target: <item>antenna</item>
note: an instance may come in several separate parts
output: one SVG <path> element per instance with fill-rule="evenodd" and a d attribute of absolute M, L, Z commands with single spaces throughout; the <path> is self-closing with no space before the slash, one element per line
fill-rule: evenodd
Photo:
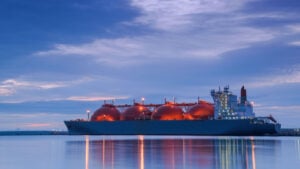
<path fill-rule="evenodd" d="M 141 99 L 143 106 L 144 104 L 145 98 L 143 96 Z"/>
<path fill-rule="evenodd" d="M 92 112 L 88 109 L 86 111 L 87 115 L 87 119 L 89 122 L 90 118 L 90 112 Z"/>

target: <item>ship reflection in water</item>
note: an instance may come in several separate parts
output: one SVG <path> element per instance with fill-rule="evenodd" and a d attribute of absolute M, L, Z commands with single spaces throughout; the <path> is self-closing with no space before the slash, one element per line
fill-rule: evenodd
<path fill-rule="evenodd" d="M 82 148 L 84 144 L 85 146 L 85 169 L 101 169 L 140 168 L 138 169 L 156 168 L 177 169 L 175 168 L 185 169 L 196 168 L 219 169 L 254 169 L 264 167 L 264 160 L 268 160 L 272 161 L 272 156 L 281 149 L 281 142 L 275 139 L 266 140 L 264 139 L 256 139 L 249 137 L 177 137 L 133 136 L 129 137 L 113 136 L 85 136 L 85 141 L 68 141 L 66 148 L 70 147 L 73 149 L 75 145 Z M 276 166 L 276 163 L 272 164 L 269 163 L 265 166 Z M 259 165 L 255 164 L 259 161 Z"/>

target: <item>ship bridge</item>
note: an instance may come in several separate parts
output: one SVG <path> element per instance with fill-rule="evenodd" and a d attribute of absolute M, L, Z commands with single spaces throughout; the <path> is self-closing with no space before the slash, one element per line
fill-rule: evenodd
<path fill-rule="evenodd" d="M 253 105 L 247 100 L 247 96 L 245 87 L 243 86 L 242 85 L 240 98 L 239 101 L 236 95 L 235 95 L 230 91 L 229 90 L 229 86 L 225 86 L 223 90 L 219 89 L 218 91 L 214 90 L 215 89 L 211 90 L 211 95 L 213 99 L 215 104 L 214 115 L 214 119 L 243 119 L 254 118 L 255 116 L 254 112 L 253 111 Z"/>

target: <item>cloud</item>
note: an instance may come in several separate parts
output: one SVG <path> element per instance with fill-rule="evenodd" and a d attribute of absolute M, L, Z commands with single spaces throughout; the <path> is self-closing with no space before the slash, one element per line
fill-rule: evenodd
<path fill-rule="evenodd" d="M 274 110 L 283 111 L 295 111 L 300 110 L 300 105 L 292 105 L 288 106 L 258 106 L 258 109 L 261 109 L 270 111 Z"/>
<path fill-rule="evenodd" d="M 254 79 L 252 82 L 248 83 L 248 86 L 255 87 L 264 87 L 281 85 L 288 84 L 300 84 L 300 65 L 295 65 L 294 67 L 289 69 L 283 70 L 280 71 L 282 72 L 276 75 L 266 76 L 265 76 Z"/>
<path fill-rule="evenodd" d="M 300 24 L 292 24 L 294 25 L 289 25 L 287 26 L 288 30 L 292 33 L 300 33 Z"/>
<path fill-rule="evenodd" d="M 76 101 L 101 101 L 110 100 L 123 99 L 127 99 L 130 97 L 126 96 L 104 96 L 100 97 L 86 96 L 72 96 L 68 98 L 67 99 L 67 100 Z"/>
<path fill-rule="evenodd" d="M 62 82 L 41 82 L 29 81 L 25 81 L 13 79 L 7 79 L 2 82 L 2 86 L 5 87 L 11 88 L 24 87 L 32 87 L 42 89 L 48 89 L 64 87 L 66 86 L 66 83 Z"/>
<path fill-rule="evenodd" d="M 25 126 L 23 127 L 28 128 L 35 128 L 48 127 L 52 125 L 49 123 L 27 123 L 23 125 Z"/>
<path fill-rule="evenodd" d="M 290 42 L 289 45 L 294 46 L 300 46 L 300 41 L 293 41 L 295 42 Z"/>
<path fill-rule="evenodd" d="M 168 58 L 172 59 L 181 58 L 212 59 L 218 58 L 224 53 L 248 47 L 252 44 L 273 39 L 275 35 L 271 31 L 267 31 L 248 27 L 237 27 L 226 31 L 222 30 L 218 30 L 211 32 L 195 32 L 180 34 L 161 33 L 144 36 L 129 37 L 113 39 L 98 39 L 93 42 L 79 45 L 63 44 L 56 45 L 52 50 L 36 52 L 35 54 L 41 56 L 51 56 L 78 55 L 86 57 L 89 56 L 102 63 L 105 63 L 109 65 L 129 65 L 144 62 L 148 62 L 149 59 L 156 58 Z"/>
<path fill-rule="evenodd" d="M 86 59 L 92 59 L 102 64 L 106 64 L 112 66 L 125 66 L 147 62 L 152 59 L 174 59 L 181 58 L 204 59 L 217 59 L 226 53 L 237 50 L 249 47 L 254 44 L 271 40 L 278 36 L 278 32 L 274 30 L 259 28 L 254 26 L 250 26 L 245 24 L 249 19 L 264 18 L 280 18 L 286 16 L 275 13 L 265 13 L 245 14 L 241 11 L 246 4 L 252 0 L 248 0 L 242 1 L 238 0 L 234 0 L 227 2 L 220 0 L 191 0 L 169 1 L 147 0 L 132 0 L 129 5 L 140 11 L 140 15 L 136 16 L 134 20 L 128 21 L 126 27 L 131 29 L 131 26 L 139 26 L 144 25 L 155 30 L 142 34 L 136 33 L 135 36 L 126 36 L 115 38 L 95 38 L 92 42 L 74 45 L 72 44 L 56 44 L 49 50 L 43 50 L 35 52 L 34 55 L 48 57 L 70 56 L 71 57 L 75 55 L 86 57 Z"/>
<path fill-rule="evenodd" d="M 142 15 L 134 19 L 134 23 L 149 25 L 150 26 L 157 29 L 169 31 L 171 30 L 186 29 L 190 25 L 195 24 L 195 18 L 199 15 L 217 14 L 221 15 L 225 13 L 229 13 L 237 10 L 243 7 L 249 0 L 240 1 L 240 0 L 223 1 L 221 0 L 182 0 L 176 1 L 168 0 L 164 1 L 154 0 L 132 0 L 131 5 L 139 9 Z"/>
<path fill-rule="evenodd" d="M 79 84 L 91 81 L 92 79 L 87 77 L 83 77 L 85 78 L 75 80 L 67 81 L 34 81 L 18 79 L 7 79 L 1 82 L 0 83 L 0 96 L 9 96 L 14 94 L 19 90 L 46 90 L 65 87 Z"/>
<path fill-rule="evenodd" d="M 10 89 L 0 85 L 0 96 L 8 96 L 13 94 L 14 92 L 14 91 Z"/>
<path fill-rule="evenodd" d="M 138 54 L 134 51 L 139 51 L 141 47 L 137 42 L 136 40 L 128 38 L 120 38 L 116 39 L 98 39 L 90 43 L 83 44 L 78 46 L 74 45 L 59 44 L 55 45 L 53 50 L 36 52 L 35 55 L 43 56 L 48 55 L 77 55 L 102 56 L 104 57 L 108 55 L 119 56 L 124 57 L 130 56 L 134 56 Z"/>

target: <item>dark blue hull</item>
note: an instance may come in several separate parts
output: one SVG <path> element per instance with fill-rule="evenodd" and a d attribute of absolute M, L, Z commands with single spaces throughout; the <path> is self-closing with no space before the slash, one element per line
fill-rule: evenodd
<path fill-rule="evenodd" d="M 280 128 L 280 124 L 266 123 L 256 123 L 252 120 L 246 119 L 248 120 L 182 120 L 170 121 L 148 120 L 120 121 L 103 121 L 99 122 L 81 121 L 64 121 L 67 127 L 70 134 L 89 135 L 259 135 L 274 134 L 279 132 Z"/>

